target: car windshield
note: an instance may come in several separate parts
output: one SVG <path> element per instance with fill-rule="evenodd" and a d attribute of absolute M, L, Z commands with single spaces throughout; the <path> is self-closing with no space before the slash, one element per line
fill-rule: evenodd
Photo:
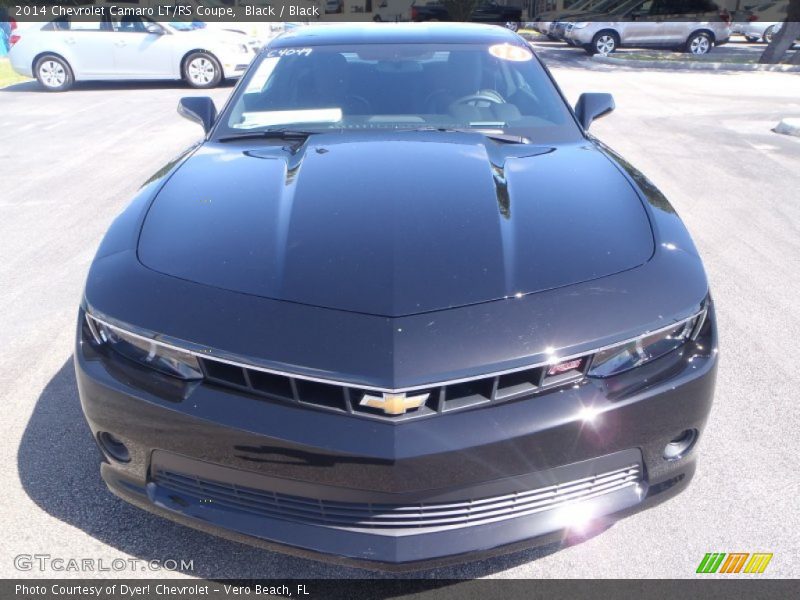
<path fill-rule="evenodd" d="M 645 0 L 628 0 L 630 1 L 625 1 L 613 3 L 607 7 L 607 10 L 598 12 L 606 12 L 610 15 L 620 15 L 626 13 L 632 9 L 644 4 L 645 4 Z M 652 0 L 648 4 L 648 9 L 650 4 L 652 4 Z"/>
<path fill-rule="evenodd" d="M 604 0 L 599 3 L 591 7 L 591 11 L 601 13 L 607 12 L 619 7 L 631 5 L 624 0 Z"/>
<path fill-rule="evenodd" d="M 774 0 L 749 8 L 754 12 L 762 12 L 772 8 L 779 4 L 779 7 L 782 3 L 777 2 Z"/>
<path fill-rule="evenodd" d="M 591 2 L 586 6 L 579 9 L 585 11 L 597 12 L 601 13 L 623 3 L 623 0 L 601 0 L 599 1 Z"/>
<path fill-rule="evenodd" d="M 585 9 L 592 6 L 597 3 L 597 0 L 578 0 L 578 1 L 568 5 L 564 7 L 564 10 L 573 10 L 577 11 Z"/>
<path fill-rule="evenodd" d="M 220 136 L 252 131 L 281 128 L 312 130 L 339 129 L 387 129 L 490 128 L 543 140 L 562 141 L 581 137 L 577 125 L 547 74 L 527 46 L 503 44 L 462 44 L 454 45 L 418 44 L 367 44 L 344 47 L 336 46 L 293 47 L 271 49 L 262 54 L 246 76 L 215 133 Z"/>

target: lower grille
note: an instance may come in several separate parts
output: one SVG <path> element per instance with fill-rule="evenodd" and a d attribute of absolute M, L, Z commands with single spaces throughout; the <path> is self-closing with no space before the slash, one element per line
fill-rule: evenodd
<path fill-rule="evenodd" d="M 219 508 L 244 512 L 260 516 L 347 529 L 392 530 L 436 528 L 447 529 L 477 525 L 535 514 L 599 496 L 637 485 L 641 480 L 641 468 L 639 464 L 632 464 L 622 468 L 559 484 L 497 496 L 446 503 L 423 503 L 403 505 L 343 502 L 295 496 L 199 478 L 194 476 L 158 469 L 153 473 L 154 482 L 163 488 L 200 503 Z"/>

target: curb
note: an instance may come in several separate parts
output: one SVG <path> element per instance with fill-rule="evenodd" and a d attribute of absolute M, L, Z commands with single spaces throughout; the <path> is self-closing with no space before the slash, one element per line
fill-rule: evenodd
<path fill-rule="evenodd" d="M 800 118 L 783 118 L 780 122 L 773 130 L 776 133 L 800 137 Z"/>
<path fill-rule="evenodd" d="M 787 72 L 800 72 L 800 66 L 780 64 L 757 64 L 753 63 L 745 64 L 696 61 L 655 61 L 628 59 L 599 55 L 595 55 L 591 58 L 600 63 L 637 68 L 675 70 L 720 71 L 738 71 Z"/>

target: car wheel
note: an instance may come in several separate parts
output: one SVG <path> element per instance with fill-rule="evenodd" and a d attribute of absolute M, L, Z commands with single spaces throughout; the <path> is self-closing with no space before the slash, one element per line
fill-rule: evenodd
<path fill-rule="evenodd" d="M 519 25 L 520 26 L 519 22 L 506 22 L 505 25 L 506 28 L 516 33 L 519 29 Z"/>
<path fill-rule="evenodd" d="M 685 50 L 690 53 L 696 55 L 704 55 L 711 51 L 713 44 L 709 34 L 702 32 L 697 32 L 690 36 L 687 41 Z"/>
<path fill-rule="evenodd" d="M 778 31 L 779 27 L 778 25 L 772 25 L 765 30 L 763 36 L 763 41 L 767 43 L 771 43 L 775 35 Z"/>
<path fill-rule="evenodd" d="M 184 78 L 189 85 L 196 88 L 212 88 L 217 86 L 223 78 L 222 68 L 216 58 L 210 54 L 203 52 L 196 52 L 189 55 L 184 62 Z"/>
<path fill-rule="evenodd" d="M 595 35 L 587 51 L 591 54 L 596 54 L 607 55 L 612 53 L 617 49 L 619 42 L 615 33 L 608 31 L 601 31 Z"/>
<path fill-rule="evenodd" d="M 55 92 L 65 91 L 71 88 L 74 82 L 74 75 L 68 63 L 61 57 L 54 55 L 45 55 L 37 61 L 35 69 L 35 75 L 40 84 L 48 91 Z"/>

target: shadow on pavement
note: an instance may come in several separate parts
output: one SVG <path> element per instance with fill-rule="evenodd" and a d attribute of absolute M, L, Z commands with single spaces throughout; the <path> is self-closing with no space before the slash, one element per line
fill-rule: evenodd
<path fill-rule="evenodd" d="M 207 89 L 201 89 L 193 88 L 180 80 L 162 80 L 158 81 L 102 81 L 76 82 L 68 92 L 54 92 L 58 93 L 75 93 L 93 91 L 157 90 L 168 89 L 181 89 L 191 92 L 209 92 L 213 89 L 224 88 L 231 88 L 235 85 L 237 80 L 225 80 L 217 88 Z M 0 92 L 26 92 L 55 93 L 48 91 L 35 80 L 30 80 L 0 88 Z"/>
<path fill-rule="evenodd" d="M 398 575 L 375 573 L 365 570 L 328 564 L 285 555 L 221 539 L 171 522 L 129 505 L 107 491 L 99 472 L 100 455 L 81 411 L 71 356 L 45 387 L 36 404 L 18 450 L 18 471 L 24 489 L 30 498 L 47 513 L 127 555 L 144 560 L 193 560 L 193 569 L 184 572 L 203 578 L 361 578 L 384 577 L 459 579 L 481 577 L 533 561 L 557 551 L 561 546 L 557 544 L 462 565 Z M 126 577 L 124 570 L 117 576 Z"/>
<path fill-rule="evenodd" d="M 0 93 L 13 92 L 34 92 L 39 91 L 44 92 L 44 90 L 38 82 L 34 80 L 25 81 L 10 85 L 0 88 Z"/>

